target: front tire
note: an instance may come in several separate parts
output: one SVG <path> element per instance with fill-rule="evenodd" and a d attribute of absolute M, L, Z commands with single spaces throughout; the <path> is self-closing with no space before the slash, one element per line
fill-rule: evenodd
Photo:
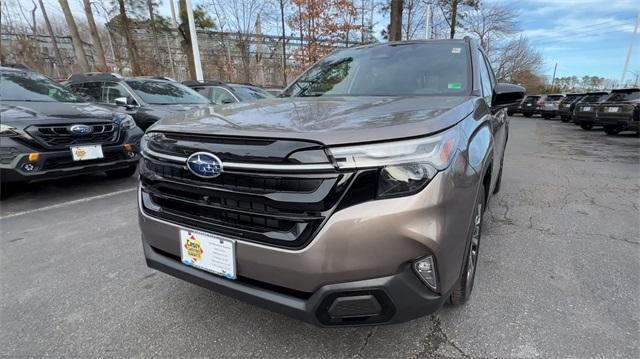
<path fill-rule="evenodd" d="M 588 131 L 592 129 L 593 127 L 593 125 L 589 124 L 582 124 L 580 125 L 583 130 L 587 130 Z"/>
<path fill-rule="evenodd" d="M 534 115 L 531 113 L 523 113 L 523 116 L 527 118 L 530 118 Z"/>
<path fill-rule="evenodd" d="M 617 135 L 620 131 L 621 133 L 621 128 L 614 126 L 605 126 L 604 128 L 604 132 L 608 135 Z"/>
<path fill-rule="evenodd" d="M 124 178 L 132 176 L 136 171 L 137 169 L 137 165 L 133 165 L 128 167 L 120 169 L 105 171 L 107 175 L 108 176 L 112 178 Z"/>
<path fill-rule="evenodd" d="M 452 305 L 461 305 L 467 302 L 471 295 L 473 288 L 477 266 L 479 248 L 482 230 L 482 223 L 485 204 L 485 187 L 482 185 L 474 206 L 474 212 L 470 230 L 470 236 L 465 254 L 464 265 L 463 270 L 460 277 L 455 285 L 450 297 L 450 301 Z"/>

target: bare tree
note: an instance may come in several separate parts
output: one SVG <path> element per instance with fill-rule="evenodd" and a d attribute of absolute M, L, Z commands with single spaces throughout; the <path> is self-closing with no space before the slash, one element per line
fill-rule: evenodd
<path fill-rule="evenodd" d="M 83 0 L 84 9 L 87 19 L 92 40 L 94 47 L 96 51 L 96 67 L 101 71 L 107 71 L 108 69 L 106 62 L 104 49 L 98 31 L 94 18 L 92 7 L 90 0 Z"/>
<path fill-rule="evenodd" d="M 496 76 L 499 80 L 512 81 L 521 73 L 529 73 L 534 74 L 538 72 L 542 66 L 543 60 L 541 53 L 534 49 L 526 38 L 521 36 L 517 39 L 509 41 L 500 48 L 496 50 L 492 60 L 496 74 Z"/>
<path fill-rule="evenodd" d="M 490 55 L 492 49 L 491 44 L 495 44 L 509 35 L 512 35 L 518 31 L 518 24 L 517 19 L 519 15 L 517 11 L 502 3 L 495 3 L 497 4 L 482 5 L 470 11 L 464 21 L 466 31 L 476 35 L 478 38 L 483 49 Z"/>
<path fill-rule="evenodd" d="M 136 46 L 131 34 L 129 26 L 129 20 L 125 6 L 125 0 L 118 0 L 118 8 L 119 12 L 122 31 L 124 33 L 126 44 L 128 56 L 131 66 L 132 73 L 135 75 L 141 75 L 141 68 L 138 59 Z"/>
<path fill-rule="evenodd" d="M 52 45 L 54 49 L 59 67 L 62 71 L 66 73 L 67 71 L 64 61 L 57 43 L 57 40 L 52 28 L 49 18 L 42 0 L 38 0 L 43 16 L 47 30 L 51 39 Z"/>
<path fill-rule="evenodd" d="M 234 32 L 237 39 L 237 46 L 239 51 L 242 64 L 242 73 L 244 82 L 251 82 L 252 73 L 250 67 L 250 50 L 249 35 L 255 32 L 255 25 L 257 19 L 263 11 L 267 3 L 261 0 L 210 0 L 210 5 L 213 9 L 214 14 L 216 18 L 216 22 L 222 29 L 227 28 L 229 32 Z"/>
<path fill-rule="evenodd" d="M 400 41 L 402 38 L 402 28 L 403 0 L 391 0 L 390 9 L 390 18 L 389 33 L 388 37 L 389 41 Z"/>
<path fill-rule="evenodd" d="M 452 39 L 455 37 L 456 30 L 459 25 L 459 21 L 458 20 L 464 17 L 464 10 L 471 8 L 477 8 L 479 4 L 479 0 L 438 0 L 438 4 L 443 16 L 449 27 L 449 38 Z"/>
<path fill-rule="evenodd" d="M 63 11 L 66 22 L 68 26 L 77 60 L 82 72 L 90 72 L 90 67 L 85 54 L 82 40 L 80 37 L 77 26 L 74 19 L 67 0 L 59 0 L 60 5 Z"/>

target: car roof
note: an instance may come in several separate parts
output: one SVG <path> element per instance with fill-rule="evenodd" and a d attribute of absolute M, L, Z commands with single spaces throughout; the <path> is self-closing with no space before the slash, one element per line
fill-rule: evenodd
<path fill-rule="evenodd" d="M 586 95 L 605 95 L 609 94 L 608 92 L 604 91 L 594 91 L 592 92 L 587 92 Z"/>
<path fill-rule="evenodd" d="M 32 70 L 28 69 L 19 68 L 13 67 L 0 66 L 0 71 L 15 72 L 24 72 L 28 71 L 29 72 L 33 72 Z"/>
<path fill-rule="evenodd" d="M 182 84 L 190 87 L 203 86 L 218 86 L 225 85 L 225 83 L 221 81 L 215 80 L 205 80 L 201 81 L 191 80 L 186 80 L 188 81 L 183 81 Z"/>
<path fill-rule="evenodd" d="M 158 76 L 147 76 L 129 77 L 125 77 L 121 75 L 116 73 L 98 72 L 90 72 L 88 73 L 73 74 L 66 80 L 69 82 L 75 82 L 100 81 L 112 81 L 117 82 L 131 80 L 140 80 L 166 83 L 175 82 L 175 81 L 168 80 Z"/>
<path fill-rule="evenodd" d="M 639 92 L 640 90 L 640 88 L 623 88 L 621 89 L 614 89 L 610 92 L 612 93 L 616 93 L 633 92 Z"/>

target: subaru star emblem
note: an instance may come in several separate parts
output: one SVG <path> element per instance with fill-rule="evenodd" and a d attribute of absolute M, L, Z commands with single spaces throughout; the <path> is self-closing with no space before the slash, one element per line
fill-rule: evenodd
<path fill-rule="evenodd" d="M 91 133 L 93 131 L 91 127 L 83 124 L 78 124 L 74 125 L 71 125 L 69 129 L 73 134 L 77 134 L 82 135 Z"/>
<path fill-rule="evenodd" d="M 204 152 L 196 152 L 189 156 L 186 163 L 189 170 L 195 175 L 199 177 L 206 178 L 214 178 L 220 175 L 223 170 L 223 166 L 221 161 L 219 158 L 212 154 Z"/>

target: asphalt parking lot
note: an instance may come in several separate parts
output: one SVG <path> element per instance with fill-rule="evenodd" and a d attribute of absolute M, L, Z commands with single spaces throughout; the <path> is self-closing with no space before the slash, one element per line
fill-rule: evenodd
<path fill-rule="evenodd" d="M 533 118 L 512 117 L 501 193 L 492 199 L 486 221 L 473 299 L 463 308 L 445 307 L 436 314 L 400 325 L 357 328 L 322 329 L 219 295 L 145 267 L 138 231 L 135 197 L 136 179 L 110 180 L 98 175 L 29 185 L 24 192 L 4 200 L 1 205 L 0 276 L 0 356 L 130 356 L 387 357 L 640 357 L 640 140 L 633 135 L 607 136 L 599 131 L 586 132 L 573 125 Z"/>

